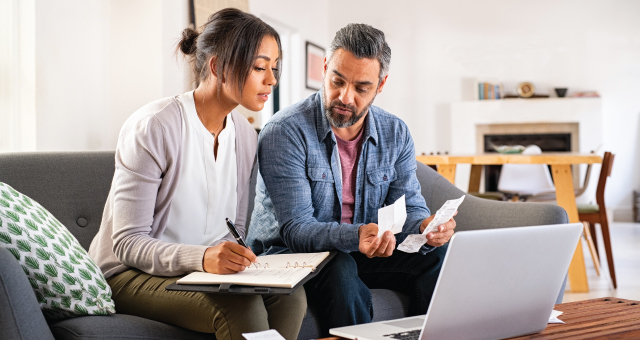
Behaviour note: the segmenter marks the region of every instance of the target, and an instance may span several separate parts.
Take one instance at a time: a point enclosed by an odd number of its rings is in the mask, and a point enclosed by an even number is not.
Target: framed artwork
[[[324,62],[325,53],[325,49],[319,46],[307,41],[306,44],[306,88],[312,90],[317,91],[321,89],[322,85],[322,77]]]

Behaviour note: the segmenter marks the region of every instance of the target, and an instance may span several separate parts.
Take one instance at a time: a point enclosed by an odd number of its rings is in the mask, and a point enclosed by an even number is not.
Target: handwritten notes
[[[413,234],[408,236],[403,243],[398,246],[398,250],[408,253],[413,253],[418,252],[421,247],[427,242],[426,236],[429,232],[436,231],[437,227],[451,219],[466,196],[464,195],[457,199],[446,201],[442,207],[437,211],[435,217],[426,227],[422,234]]]

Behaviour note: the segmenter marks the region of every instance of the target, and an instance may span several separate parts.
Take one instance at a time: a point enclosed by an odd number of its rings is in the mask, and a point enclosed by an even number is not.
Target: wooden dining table
[[[570,223],[580,222],[576,203],[571,165],[584,164],[594,164],[602,162],[602,158],[594,154],[587,154],[560,152],[556,153],[544,153],[537,155],[507,154],[491,153],[468,155],[437,155],[417,156],[417,160],[424,164],[436,166],[439,173],[455,185],[456,165],[461,164],[471,164],[471,170],[468,192],[479,192],[481,180],[482,168],[485,165],[522,164],[546,164],[551,166],[551,170],[556,190],[556,196],[557,204],[566,210]],[[589,290],[582,247],[582,243],[579,241],[569,268],[568,276],[571,292],[588,292]]]

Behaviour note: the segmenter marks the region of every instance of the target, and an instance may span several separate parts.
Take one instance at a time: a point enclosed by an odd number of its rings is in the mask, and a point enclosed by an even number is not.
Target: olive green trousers
[[[179,291],[168,291],[164,288],[181,277],[162,277],[150,275],[136,269],[131,269],[106,279],[112,290],[117,313],[139,316],[199,332],[214,333],[217,339],[224,340],[228,339],[239,340],[244,339],[241,334],[274,329],[287,339],[296,340],[307,308],[305,292],[302,287],[290,295],[237,295]]]

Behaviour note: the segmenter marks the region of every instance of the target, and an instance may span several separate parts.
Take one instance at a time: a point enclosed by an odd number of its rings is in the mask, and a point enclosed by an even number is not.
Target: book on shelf
[[[478,100],[491,100],[502,99],[501,93],[502,91],[502,84],[495,84],[487,82],[478,82]]]
[[[330,254],[330,252],[320,252],[318,253],[305,253],[283,254],[260,256],[258,258],[258,262],[247,267],[244,271],[232,274],[217,274],[202,272],[194,272],[176,281],[178,285],[206,285],[223,284],[264,287],[287,288],[292,288],[306,277],[316,270]]]

